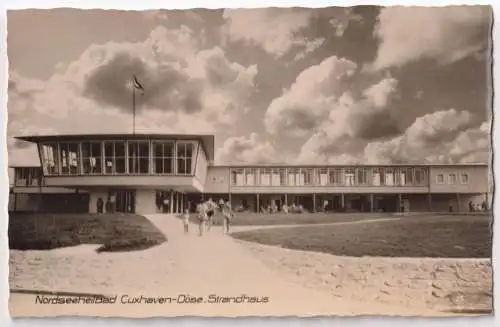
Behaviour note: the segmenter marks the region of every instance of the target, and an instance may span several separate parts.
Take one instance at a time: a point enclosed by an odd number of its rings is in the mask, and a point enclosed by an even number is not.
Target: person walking
[[[213,198],[209,198],[209,199],[205,204],[206,208],[207,224],[207,230],[210,230],[213,223],[213,217],[215,213],[217,207],[216,203],[211,199]]]
[[[199,230],[199,236],[203,236],[207,219],[207,212],[206,205],[205,203],[201,203],[197,205],[197,214],[196,214],[198,222]]]
[[[189,210],[187,207],[184,211],[183,217],[182,217],[184,232],[186,235],[189,231],[189,219],[190,217]]]
[[[103,213],[104,202],[102,198],[100,196],[97,200],[97,212],[99,213]]]
[[[234,217],[234,213],[232,210],[230,202],[228,201],[223,207],[223,214],[224,218],[223,227],[223,233],[225,234],[229,234],[230,230],[230,226],[231,222]]]

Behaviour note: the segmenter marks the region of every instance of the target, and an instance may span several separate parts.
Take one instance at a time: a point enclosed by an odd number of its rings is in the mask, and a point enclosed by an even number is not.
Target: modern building
[[[113,202],[115,211],[147,214],[162,211],[176,213],[187,207],[210,197],[217,201],[222,198],[241,210],[256,211],[266,207],[271,207],[281,210],[283,204],[301,206],[308,211],[384,211],[388,212],[409,211],[468,211],[471,204],[478,206],[490,203],[489,166],[484,164],[438,165],[358,165],[354,166],[310,165],[295,166],[275,165],[214,165],[214,135],[134,134],[95,135],[61,135],[16,137],[20,140],[31,142],[37,145],[41,165],[37,167],[15,167],[15,179],[12,191],[10,209],[15,211],[68,212],[97,212],[99,208],[98,202]]]

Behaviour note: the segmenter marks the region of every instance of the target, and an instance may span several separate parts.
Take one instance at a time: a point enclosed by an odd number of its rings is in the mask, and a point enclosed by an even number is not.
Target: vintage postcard
[[[249,316],[350,316],[355,315],[430,316],[492,315],[492,202],[493,188],[491,130],[492,104],[492,8],[488,6],[411,7],[361,7],[162,10],[136,11],[55,9],[10,10],[7,15],[9,72],[8,101],[10,314],[14,317],[38,316],[161,317],[188,316],[244,317]]]

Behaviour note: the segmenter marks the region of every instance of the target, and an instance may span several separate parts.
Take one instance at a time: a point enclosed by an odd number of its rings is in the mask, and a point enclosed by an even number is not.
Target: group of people
[[[100,196],[97,200],[96,207],[97,205],[97,212],[100,213],[105,213],[103,212],[110,213],[115,213],[116,211],[116,199],[114,194],[109,194],[107,200],[105,204],[104,201]]]
[[[214,223],[214,217],[217,211],[221,213],[223,217],[223,233],[229,233],[231,221],[234,217],[230,202],[225,202],[221,199],[218,205],[210,198],[208,201],[203,201],[196,206],[195,218],[198,224],[199,231],[199,235],[203,236],[204,232],[210,230]],[[183,215],[184,232],[187,233],[189,232],[189,224],[190,214],[189,209],[186,209]]]

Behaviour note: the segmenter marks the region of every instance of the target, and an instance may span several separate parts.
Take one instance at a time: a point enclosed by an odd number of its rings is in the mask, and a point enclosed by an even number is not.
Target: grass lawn
[[[235,226],[259,226],[282,225],[313,224],[319,224],[339,222],[345,222],[363,220],[381,218],[388,218],[394,216],[389,213],[313,213],[291,214],[282,214],[284,213],[270,214],[244,213],[235,213],[235,216],[231,223]],[[215,218],[220,220],[221,214],[217,213]]]
[[[492,241],[488,216],[437,216],[435,217],[406,217],[400,220],[392,221],[382,221],[378,223],[326,226],[313,226],[281,227],[248,231],[233,233],[232,236],[238,239],[270,245],[280,245],[285,248],[322,252],[331,254],[360,257],[365,256],[402,257],[439,257],[462,258],[490,258],[492,254]]]
[[[101,245],[97,252],[111,252],[140,250],[160,244],[166,241],[166,236],[162,233],[146,218],[139,215],[118,213],[114,214],[35,214],[11,213],[9,218],[9,248],[19,250],[45,250],[87,244],[96,244]]]

